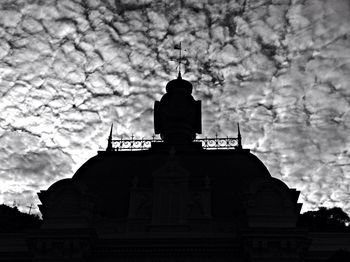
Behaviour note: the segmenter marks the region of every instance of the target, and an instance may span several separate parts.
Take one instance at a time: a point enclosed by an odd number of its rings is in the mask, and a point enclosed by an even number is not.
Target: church
[[[192,95],[193,84],[183,79],[180,73],[177,78],[167,83],[166,92],[161,99],[154,104],[154,131],[162,139],[113,139],[111,129],[106,150],[100,151],[79,168],[72,178],[63,179],[38,193],[43,221],[40,229],[29,232],[23,238],[25,244],[12,253],[0,251],[0,262],[3,254],[7,254],[8,261],[157,261],[235,261],[239,262],[282,261],[325,261],[336,250],[349,248],[350,234],[311,233],[305,228],[297,227],[297,221],[302,204],[298,203],[299,192],[271,175],[265,165],[243,145],[239,127],[235,138],[224,137],[196,138],[202,132],[201,101],[197,101]]]

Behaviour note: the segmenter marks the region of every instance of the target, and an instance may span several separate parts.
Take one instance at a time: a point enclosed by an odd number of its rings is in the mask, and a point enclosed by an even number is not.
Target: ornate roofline
[[[152,143],[164,143],[164,141],[160,139],[156,139],[154,135],[152,139],[135,139],[132,135],[131,139],[124,139],[122,138],[109,140],[111,146],[107,147],[106,151],[139,151],[151,149]],[[231,137],[219,137],[217,136],[209,138],[208,137],[202,138],[197,138],[192,142],[201,142],[202,148],[207,150],[224,149],[243,149],[240,145],[240,137],[235,138]]]

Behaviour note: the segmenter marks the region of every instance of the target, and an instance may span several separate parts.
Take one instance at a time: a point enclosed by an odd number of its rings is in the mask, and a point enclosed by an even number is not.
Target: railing
[[[152,139],[135,139],[132,135],[131,139],[111,139],[111,147],[106,151],[137,151],[146,150],[150,148],[152,143],[165,143],[160,139],[156,139],[154,135]],[[234,149],[241,148],[239,138],[221,137],[216,136],[213,138],[199,138],[194,140],[194,142],[201,142],[203,149],[209,150],[222,149]]]
[[[150,148],[151,148],[151,142],[160,143],[163,141],[160,139],[154,139],[156,138],[150,139],[137,139],[131,138],[133,139],[122,139],[112,140],[112,146],[114,150],[112,151],[133,151],[146,150]]]
[[[198,142],[201,142],[203,148],[208,150],[213,149],[234,149],[238,147],[239,147],[239,138],[221,137],[215,136],[215,138],[203,138],[197,139],[194,141]]]

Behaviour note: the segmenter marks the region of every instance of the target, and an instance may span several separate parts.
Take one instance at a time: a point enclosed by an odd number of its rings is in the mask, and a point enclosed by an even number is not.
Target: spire
[[[175,44],[174,49],[179,50],[178,66],[178,77],[176,78],[181,79],[182,79],[181,74],[181,66],[182,54],[182,50],[181,41],[179,44]]]
[[[241,143],[242,138],[241,136],[239,123],[237,123],[238,132],[237,139],[238,144],[236,148],[238,149],[242,149],[242,141]]]
[[[108,142],[107,146],[106,151],[114,151],[114,149],[112,143],[112,137],[113,127],[113,123],[112,123],[109,136],[108,138]]]

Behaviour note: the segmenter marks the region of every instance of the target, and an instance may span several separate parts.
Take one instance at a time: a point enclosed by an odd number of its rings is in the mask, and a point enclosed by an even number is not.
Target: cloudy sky
[[[302,191],[299,201],[304,203],[303,211],[322,206],[339,206],[350,212],[350,0],[225,0],[159,1],[143,0],[0,0],[0,203],[19,202],[24,211],[29,203],[38,203],[36,193],[59,179],[72,176],[79,166],[105,146],[111,122],[115,126],[114,137],[125,137],[133,133],[139,137],[150,137],[153,132],[153,103],[160,98],[168,81],[176,77],[176,58],[178,54],[172,47],[181,41],[186,50],[183,77],[194,84],[194,98],[202,100],[203,136],[236,136],[236,123],[240,121],[244,147],[249,148],[263,160],[273,176],[281,179],[289,186]]]

